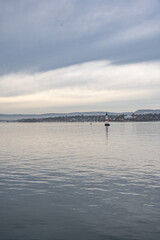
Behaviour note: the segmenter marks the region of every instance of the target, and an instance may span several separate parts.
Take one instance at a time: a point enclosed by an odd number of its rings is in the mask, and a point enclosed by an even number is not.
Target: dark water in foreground
[[[104,123],[64,123],[0,123],[0,239],[5,240],[80,240],[122,240],[129,239],[160,240],[160,234],[160,122],[154,123],[112,123],[109,129],[104,128]]]

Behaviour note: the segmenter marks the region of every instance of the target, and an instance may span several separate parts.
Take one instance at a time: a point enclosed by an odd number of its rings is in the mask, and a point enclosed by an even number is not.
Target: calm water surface
[[[0,123],[0,239],[5,240],[79,240],[123,240],[128,239],[141,240],[160,240],[160,234],[160,122],[154,123],[112,123],[109,128],[104,127],[104,123],[64,123]]]

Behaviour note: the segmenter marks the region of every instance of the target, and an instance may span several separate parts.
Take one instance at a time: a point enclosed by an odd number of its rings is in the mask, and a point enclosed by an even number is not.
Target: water
[[[73,240],[103,240],[122,240],[129,239],[160,240],[160,153],[159,149],[160,143],[160,122],[154,123],[112,123],[109,128],[104,127],[104,123],[64,123],[0,123],[0,239],[5,240]]]

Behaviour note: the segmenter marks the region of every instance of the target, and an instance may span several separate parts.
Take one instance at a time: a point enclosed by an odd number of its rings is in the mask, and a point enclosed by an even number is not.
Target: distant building
[[[133,119],[133,116],[131,115],[128,115],[124,116],[125,121],[126,120],[130,120]]]

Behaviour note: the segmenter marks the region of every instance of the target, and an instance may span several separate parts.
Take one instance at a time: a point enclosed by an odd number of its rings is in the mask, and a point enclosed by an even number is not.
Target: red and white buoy
[[[108,114],[106,112],[105,119],[105,126],[110,126],[108,118]]]

